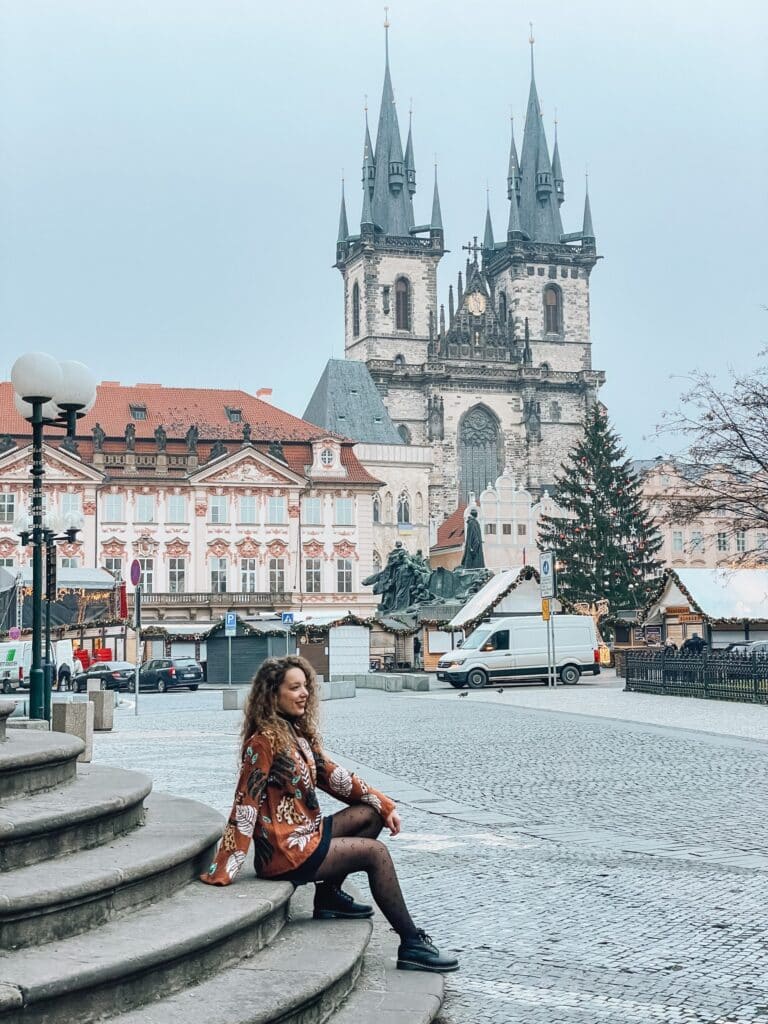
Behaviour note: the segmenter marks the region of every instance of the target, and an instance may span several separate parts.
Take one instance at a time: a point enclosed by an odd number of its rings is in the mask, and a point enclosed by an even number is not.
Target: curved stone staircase
[[[245,869],[233,885],[222,889],[201,885],[196,877],[209,862],[221,831],[222,818],[205,804],[153,792],[150,778],[142,773],[75,763],[83,742],[65,734],[4,729],[13,703],[0,703],[0,1024],[80,1024],[109,1019],[118,1024],[318,1024],[327,1020],[339,1024],[428,1024],[442,1003],[443,980],[440,976],[394,971],[395,946],[382,922],[371,946],[371,921],[312,922],[309,888],[259,880]]]

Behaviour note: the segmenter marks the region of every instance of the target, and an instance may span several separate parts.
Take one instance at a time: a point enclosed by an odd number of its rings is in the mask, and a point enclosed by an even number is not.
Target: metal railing
[[[155,592],[142,594],[142,607],[166,605],[189,606],[211,605],[222,606],[258,606],[269,608],[288,603],[291,596],[283,592]]]
[[[768,658],[757,655],[731,654],[717,651],[691,655],[680,652],[665,653],[661,651],[627,651],[626,656],[625,691],[768,704]]]

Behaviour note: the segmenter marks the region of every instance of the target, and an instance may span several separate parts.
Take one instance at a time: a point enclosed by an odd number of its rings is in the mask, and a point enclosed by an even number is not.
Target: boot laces
[[[419,940],[426,945],[427,945],[435,949],[432,937],[423,930],[418,930],[417,933]]]

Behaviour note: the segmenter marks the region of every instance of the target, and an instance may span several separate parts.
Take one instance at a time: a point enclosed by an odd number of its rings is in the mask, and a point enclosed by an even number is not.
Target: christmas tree
[[[575,446],[556,481],[553,497],[560,511],[558,515],[542,515],[538,547],[556,551],[558,594],[569,601],[594,603],[607,599],[611,615],[621,608],[642,607],[646,602],[661,564],[655,557],[662,543],[655,524],[644,505],[638,479],[631,469],[617,434],[611,429],[604,408],[596,403],[587,415],[583,439]]]

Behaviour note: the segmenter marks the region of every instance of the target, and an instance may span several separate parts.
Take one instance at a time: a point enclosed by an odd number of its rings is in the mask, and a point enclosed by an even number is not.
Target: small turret
[[[587,176],[582,233],[582,244],[584,248],[593,251],[596,249],[596,241],[591,212],[591,207],[588,186],[588,176]]]
[[[337,263],[342,262],[348,252],[349,247],[348,242],[349,232],[345,200],[344,181],[342,177],[339,225],[336,250],[337,250]]]
[[[551,164],[549,158],[542,116],[539,116],[539,140],[538,157],[536,171],[536,192],[537,198],[540,202],[547,201],[553,190],[553,177]]]
[[[554,146],[552,164],[553,183],[558,205],[561,206],[565,200],[563,171],[561,165],[557,132],[558,121],[555,117],[554,128]]]
[[[457,295],[459,308],[461,308],[463,301],[463,285],[462,272],[458,271],[458,276]]]
[[[412,196],[416,193],[416,175],[412,136],[412,109],[409,113],[409,128],[404,162],[408,192]]]
[[[375,182],[375,166],[374,153],[370,135],[368,120],[368,108],[366,99],[365,112],[365,126],[364,153],[362,173],[362,182],[363,188],[368,187],[372,199]]]
[[[519,200],[520,192],[520,169],[514,136],[514,118],[511,116],[511,137],[507,185],[507,190],[508,198],[511,199],[514,194]]]
[[[494,248],[494,240],[488,194],[487,195],[487,205],[484,234],[483,249],[486,252],[492,252]]]
[[[452,324],[455,316],[454,295],[453,290],[453,286],[449,285],[448,305],[449,307],[449,324]]]

